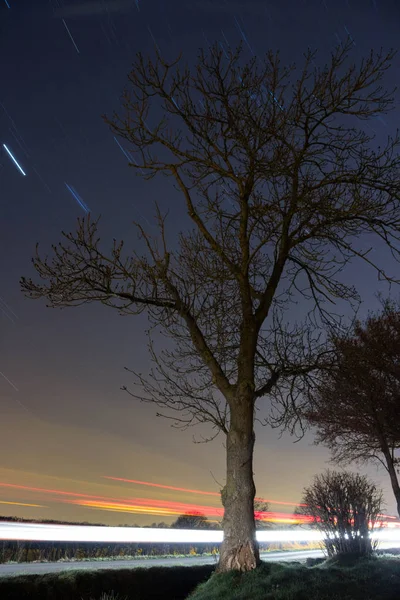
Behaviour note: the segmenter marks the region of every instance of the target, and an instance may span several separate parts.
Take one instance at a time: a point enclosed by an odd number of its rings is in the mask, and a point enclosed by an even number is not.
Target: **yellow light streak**
[[[34,504],[27,503],[23,503],[10,501],[0,501],[0,504],[13,505],[30,507],[34,507],[47,508],[47,506]]]

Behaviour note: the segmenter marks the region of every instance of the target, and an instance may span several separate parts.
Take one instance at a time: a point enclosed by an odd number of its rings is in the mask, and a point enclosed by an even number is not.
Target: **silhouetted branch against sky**
[[[44,284],[23,280],[23,289],[33,297],[47,296],[52,306],[67,306],[96,300],[130,314],[147,310],[151,322],[176,342],[176,349],[158,356],[164,365],[159,374],[174,371],[167,384],[186,378],[172,391],[150,396],[164,407],[177,408],[184,389],[205,390],[215,386],[229,403],[237,390],[244,349],[250,334],[243,327],[250,319],[254,332],[255,396],[273,394],[279,380],[287,396],[293,399],[330,354],[319,329],[340,326],[334,303],[344,300],[356,307],[359,300],[357,290],[340,277],[345,267],[356,258],[366,261],[380,278],[396,281],[369,252],[374,239],[382,240],[398,260],[400,178],[397,135],[376,151],[371,146],[372,136],[358,123],[390,110],[393,96],[382,87],[383,77],[393,57],[393,52],[372,52],[358,65],[350,64],[351,41],[333,51],[329,64],[321,69],[313,67],[315,53],[307,52],[300,68],[281,66],[278,55],[269,51],[263,59],[244,63],[240,47],[226,55],[215,45],[208,53],[200,51],[196,70],[182,64],[182,59],[167,63],[158,53],[154,60],[137,55],[122,102],[122,111],[107,121],[115,134],[127,141],[135,158],[130,167],[151,177],[162,173],[174,179],[182,206],[191,224],[170,249],[166,242],[167,217],[157,208],[158,239],[148,233],[140,223],[135,223],[145,253],[124,254],[124,244],[115,242],[109,255],[99,248],[98,221],[86,217],[80,221],[77,234],[64,234],[64,242],[55,248],[52,260],[42,260],[38,253],[33,262]],[[303,323],[293,324],[288,319],[289,307],[301,298],[309,308]],[[189,422],[200,420],[197,402],[208,401],[194,393],[197,408],[190,413]],[[214,413],[208,420],[222,422],[226,418]],[[284,401],[277,390],[278,406]]]

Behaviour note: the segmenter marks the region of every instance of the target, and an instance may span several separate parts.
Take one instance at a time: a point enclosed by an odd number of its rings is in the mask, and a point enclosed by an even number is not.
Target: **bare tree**
[[[324,543],[328,556],[348,554],[361,556],[370,555],[376,547],[378,541],[372,538],[371,534],[376,527],[381,525],[380,514],[383,507],[383,493],[365,476],[348,472],[327,471],[322,474],[315,476],[312,484],[304,490],[302,502],[308,506],[298,508],[298,514],[303,513],[309,515],[313,518],[313,525],[324,535]]]
[[[364,324],[357,322],[352,336],[339,336],[334,341],[336,353],[336,365],[319,382],[310,394],[310,406],[305,412],[305,416],[309,423],[317,428],[317,443],[326,445],[331,451],[334,462],[347,465],[352,462],[363,463],[374,461],[383,466],[389,474],[400,517],[400,487],[396,469],[400,463],[396,453],[400,446],[400,311],[392,302],[386,301],[380,314],[370,315]]]
[[[259,552],[255,537],[253,459],[256,402],[267,396],[272,407],[268,419],[276,425],[290,425],[297,404],[314,376],[331,358],[325,330],[340,325],[336,301],[356,307],[359,300],[356,290],[341,279],[341,273],[354,258],[367,262],[381,278],[392,279],[368,252],[368,244],[380,239],[398,259],[400,215],[399,137],[389,138],[385,147],[373,150],[367,121],[388,111],[393,105],[392,95],[380,86],[394,53],[372,53],[357,66],[348,62],[351,43],[337,48],[326,67],[315,68],[315,53],[307,52],[301,69],[281,67],[278,55],[268,52],[263,60],[254,59],[245,64],[240,48],[226,56],[217,46],[200,53],[196,67],[180,66],[181,59],[168,64],[162,57],[146,60],[139,54],[131,72],[121,115],[107,120],[114,133],[129,143],[133,158],[130,166],[147,179],[161,174],[173,179],[181,209],[183,231],[169,242],[166,214],[156,207],[159,236],[154,236],[139,223],[135,223],[142,245],[129,253],[117,240],[108,254],[98,237],[98,222],[89,218],[79,221],[77,233],[64,234],[63,243],[53,247],[53,258],[42,258],[37,251],[33,262],[41,282],[22,278],[22,289],[30,298],[47,298],[51,307],[65,307],[98,301],[130,316],[146,311],[150,322],[149,346],[154,368],[147,377],[136,373],[132,396],[154,403],[179,426],[210,423],[216,434],[221,431],[226,435],[227,470],[225,487],[222,491],[224,539],[221,549],[219,570],[249,570],[259,565]],[[154,328],[169,337],[167,348],[157,349]],[[300,300],[305,317],[295,321],[289,311]]]

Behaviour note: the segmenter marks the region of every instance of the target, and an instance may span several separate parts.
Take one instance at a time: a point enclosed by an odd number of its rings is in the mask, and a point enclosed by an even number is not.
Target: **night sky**
[[[300,61],[307,47],[319,48],[318,62],[325,63],[333,46],[350,35],[354,42],[354,59],[374,49],[397,47],[400,31],[400,2],[391,0],[0,0],[0,419],[0,515],[124,524],[171,521],[171,512],[185,512],[173,502],[220,507],[219,497],[104,479],[108,476],[217,493],[224,482],[225,457],[222,436],[210,444],[192,444],[193,430],[182,432],[171,428],[169,422],[155,417],[155,407],[138,403],[119,388],[131,382],[125,366],[145,373],[149,366],[146,350],[145,317],[120,317],[116,311],[95,304],[75,309],[55,310],[24,298],[19,287],[20,276],[32,276],[31,256],[38,241],[44,251],[60,239],[60,230],[73,231],[86,206],[94,216],[102,215],[100,230],[105,241],[114,236],[135,244],[132,219],[152,220],[152,201],[161,198],[164,204],[177,203],[177,192],[163,179],[146,182],[135,176],[125,156],[100,116],[117,109],[136,52],[153,53],[155,42],[168,59],[181,52],[191,62],[198,49],[218,41],[235,47],[242,39],[247,56],[264,53],[268,48],[281,50],[282,62]],[[302,489],[314,474],[327,467],[328,451],[312,445],[311,434],[295,445],[289,435],[257,426],[255,468],[257,495],[294,504],[300,501]],[[375,294],[379,289],[375,274],[359,263],[346,273],[360,288],[364,301],[361,315],[378,306]],[[378,140],[395,131],[399,114],[398,110],[373,124]],[[396,514],[387,476],[373,467],[362,469],[385,487],[388,514]],[[386,82],[389,88],[398,83],[400,59],[397,55]],[[13,153],[25,176],[4,149],[3,144]],[[290,506],[274,504],[270,507],[277,511],[291,510]],[[114,505],[130,500],[130,507]]]

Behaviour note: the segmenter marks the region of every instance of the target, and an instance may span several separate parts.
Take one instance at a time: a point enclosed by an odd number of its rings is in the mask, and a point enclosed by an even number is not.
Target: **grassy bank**
[[[157,567],[114,570],[66,571],[52,574],[15,576],[7,578],[0,578],[0,599],[9,600],[99,600],[104,593],[118,595],[121,600],[184,600],[202,582],[208,579],[214,570],[214,566],[205,566],[179,567]]]
[[[376,558],[361,560],[347,566],[329,560],[311,567],[298,564],[265,563],[258,569],[252,572],[243,574],[233,572],[226,574],[215,574],[205,583],[200,585],[190,596],[190,600],[383,600],[400,600],[400,560],[396,558]]]
[[[385,556],[343,564],[330,560],[321,563],[319,559],[310,560],[308,565],[297,563],[264,563],[258,570],[244,574],[236,572],[225,574],[213,574],[214,566],[170,567],[159,567],[113,570],[68,571],[43,575],[28,575],[0,578],[0,598],[10,600],[97,600],[115,598],[122,600],[221,600],[400,600],[400,558]]]

